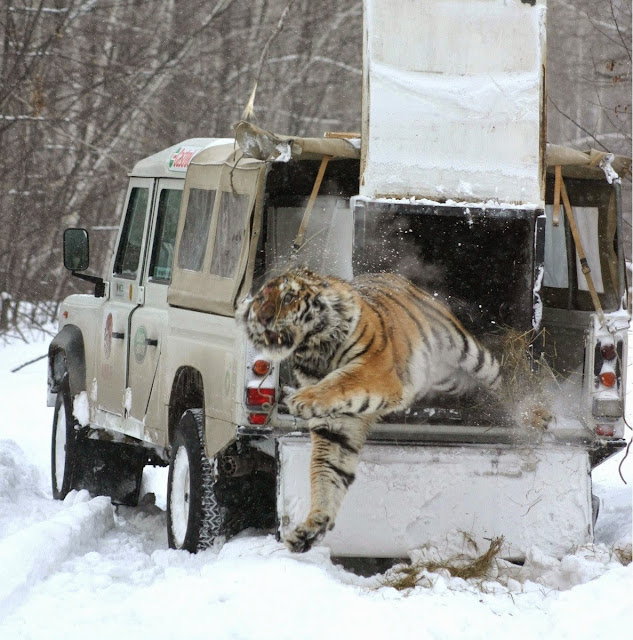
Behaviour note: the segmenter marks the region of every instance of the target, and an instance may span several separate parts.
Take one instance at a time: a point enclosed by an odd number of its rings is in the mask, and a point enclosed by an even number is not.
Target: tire
[[[72,399],[66,383],[57,394],[52,431],[51,458],[51,468],[52,490],[54,499],[63,500],[74,487],[74,479],[77,468],[79,455],[78,434],[76,428],[77,422],[73,415]]]
[[[591,497],[592,505],[592,526],[594,529],[599,515],[601,503],[600,498],[596,495],[592,493]]]
[[[215,479],[211,463],[204,452],[204,414],[202,409],[190,409],[184,413],[179,423],[173,440],[168,479],[167,510],[168,544],[170,548],[184,550],[195,553],[211,546],[218,537],[224,535],[224,514],[218,502],[215,491]]]

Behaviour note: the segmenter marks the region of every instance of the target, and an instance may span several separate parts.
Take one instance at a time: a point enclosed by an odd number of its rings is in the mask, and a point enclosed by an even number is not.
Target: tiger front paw
[[[304,553],[310,550],[314,544],[321,540],[327,531],[330,520],[329,516],[322,513],[316,513],[311,516],[302,524],[297,526],[291,533],[287,534],[284,541],[288,549],[295,553]]]
[[[535,403],[521,409],[520,414],[520,423],[524,428],[541,432],[546,431],[552,421],[554,421],[554,417],[548,409],[542,403]]]
[[[547,408],[542,405],[537,405],[531,409],[531,415],[530,426],[540,431],[545,431],[553,420],[553,416]]]
[[[310,386],[295,392],[287,401],[288,410],[291,414],[306,420],[316,417],[322,417],[326,415],[326,411],[319,400],[318,394]]]

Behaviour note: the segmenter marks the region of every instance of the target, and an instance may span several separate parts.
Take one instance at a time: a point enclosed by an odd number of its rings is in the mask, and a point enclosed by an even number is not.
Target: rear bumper
[[[616,438],[601,438],[578,423],[573,423],[572,428],[562,428],[556,425],[552,428],[544,430],[529,428],[490,425],[478,426],[459,424],[421,424],[383,423],[379,422],[373,425],[368,438],[368,442],[419,445],[509,445],[513,446],[534,445],[581,446],[591,453],[593,467],[617,452],[626,444],[624,440]],[[238,427],[238,436],[277,438],[295,434],[308,434],[307,422],[286,414],[274,414],[269,423],[260,427],[248,425]]]

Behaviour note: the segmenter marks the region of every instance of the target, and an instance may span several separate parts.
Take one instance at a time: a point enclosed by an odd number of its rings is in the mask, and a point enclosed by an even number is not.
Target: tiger
[[[287,360],[299,385],[286,402],[289,413],[308,421],[312,445],[310,461],[310,508],[306,520],[285,536],[285,544],[293,552],[306,552],[334,527],[336,516],[349,487],[354,481],[360,453],[372,425],[383,416],[409,407],[414,399],[442,394],[462,394],[475,388],[497,390],[501,382],[500,364],[497,359],[468,332],[448,308],[431,294],[418,288],[401,276],[391,273],[361,275],[350,281],[301,267],[288,270],[266,282],[254,296],[241,304],[236,317],[243,326],[251,343],[273,361]]]

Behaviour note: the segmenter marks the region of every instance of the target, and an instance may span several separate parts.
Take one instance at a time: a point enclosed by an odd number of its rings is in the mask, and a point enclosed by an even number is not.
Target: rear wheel
[[[189,409],[182,415],[173,440],[168,480],[167,510],[168,532],[168,540],[170,548],[187,550],[193,553],[211,546],[216,538],[224,534],[224,514],[218,503],[215,490],[215,480],[211,462],[206,456],[204,448],[204,414],[202,409]]]

